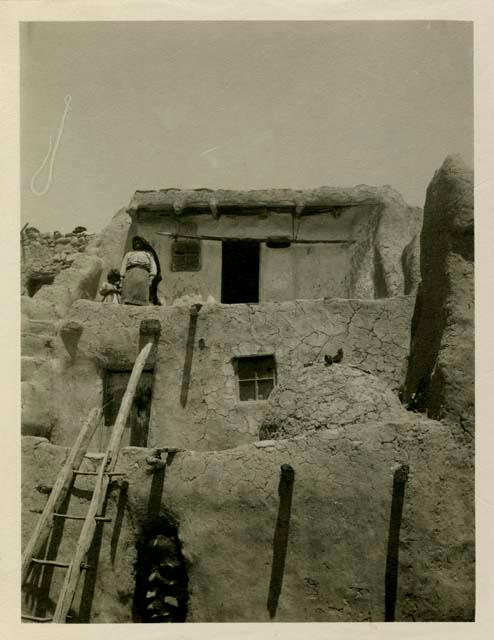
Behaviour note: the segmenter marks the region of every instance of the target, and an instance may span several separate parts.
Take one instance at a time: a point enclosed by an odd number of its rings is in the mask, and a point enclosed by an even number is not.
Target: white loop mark
[[[66,95],[64,99],[65,107],[58,132],[54,148],[52,154],[52,138],[50,135],[49,144],[49,149],[41,165],[31,178],[30,187],[33,194],[37,196],[43,195],[47,193],[51,185],[53,177],[53,168],[58,148],[63,131],[66,117],[70,109],[71,97],[70,95]],[[47,182],[45,186],[42,190],[36,190],[35,183],[36,179],[45,166],[49,159],[50,159]]]

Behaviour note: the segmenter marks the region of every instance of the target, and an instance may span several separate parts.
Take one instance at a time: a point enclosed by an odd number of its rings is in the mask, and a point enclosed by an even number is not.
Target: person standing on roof
[[[156,253],[144,239],[138,236],[134,236],[132,243],[133,250],[125,254],[122,262],[120,273],[122,280],[122,303],[132,305],[148,305],[150,301],[150,288],[158,274],[158,268],[155,258]]]
[[[158,286],[162,279],[161,272],[160,262],[157,253],[151,244],[146,241],[145,239],[141,238],[143,244],[144,250],[151,254],[156,266],[156,274],[152,280],[150,286],[150,300],[152,304],[156,305],[160,305],[162,304],[158,297]]]

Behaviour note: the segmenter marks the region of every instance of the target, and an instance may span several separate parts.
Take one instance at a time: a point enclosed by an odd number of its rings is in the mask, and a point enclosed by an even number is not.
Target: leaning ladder
[[[44,618],[23,614],[22,619],[34,622],[44,622],[65,623],[82,573],[87,567],[85,560],[92,543],[98,522],[109,520],[100,515],[104,505],[110,480],[114,476],[123,475],[115,470],[123,433],[130,411],[139,380],[152,347],[152,342],[148,342],[140,352],[135,362],[112,432],[111,437],[98,471],[94,472],[84,472],[79,469],[89,444],[101,417],[101,410],[93,409],[84,425],[56,481],[42,514],[22,556],[22,583],[26,582],[31,564],[49,565],[63,568],[67,570],[53,616]],[[45,560],[37,557],[43,546],[47,541],[56,517],[71,519],[85,519],[72,560],[68,562]],[[96,475],[96,482],[89,508],[86,516],[72,516],[68,514],[59,514],[57,511],[77,475]]]

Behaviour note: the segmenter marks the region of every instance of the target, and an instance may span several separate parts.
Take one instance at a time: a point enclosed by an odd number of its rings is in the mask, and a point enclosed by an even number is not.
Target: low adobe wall
[[[149,449],[123,448],[117,468],[127,473],[126,479],[114,482],[106,512],[113,522],[103,525],[90,563],[98,562],[96,575],[88,573],[74,602],[76,616],[82,592],[84,603],[80,621],[125,623],[132,621],[138,543],[144,528],[164,517],[176,524],[188,575],[188,622],[347,621],[384,621],[386,600],[390,611],[394,562],[398,563],[395,617],[397,621],[472,621],[474,616],[474,501],[472,449],[462,438],[464,432],[410,413],[404,420],[361,424],[323,430],[291,440],[265,441],[217,452],[183,451],[169,457],[166,469],[152,473],[147,460]],[[27,540],[68,451],[38,438],[23,438],[23,541]],[[87,508],[92,480],[80,477],[67,510],[82,514]],[[58,558],[70,558],[81,524],[66,522]],[[410,468],[407,482],[397,489],[396,469],[405,463]],[[52,602],[61,579],[59,571],[53,575]],[[290,465],[292,472],[281,480],[281,465]],[[401,495],[403,502],[401,521],[395,505]],[[93,468],[96,463],[86,459],[87,468]],[[30,589],[35,602],[37,590]]]

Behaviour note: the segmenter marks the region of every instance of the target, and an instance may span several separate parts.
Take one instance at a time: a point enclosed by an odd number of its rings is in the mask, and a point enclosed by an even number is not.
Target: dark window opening
[[[221,302],[225,304],[250,303],[259,303],[260,242],[255,240],[228,240],[222,242],[222,285]]]
[[[27,292],[29,297],[33,297],[44,285],[52,285],[54,280],[55,274],[40,274],[36,275],[29,276],[26,284]]]
[[[146,447],[148,442],[148,435],[154,375],[152,371],[143,371],[136,392],[121,442],[121,447],[128,446]],[[116,420],[120,406],[130,378],[131,371],[107,371],[104,380],[103,406],[104,418],[104,427],[101,434],[100,445],[100,450],[104,451],[109,441],[111,430]]]
[[[254,357],[246,357],[234,359],[234,363],[238,380],[239,398],[242,401],[257,400],[264,400],[268,399],[276,383],[276,370],[274,356],[256,356]]]
[[[201,248],[199,240],[187,239],[173,240],[172,249],[171,271],[175,272],[188,271],[199,271],[201,267]]]

